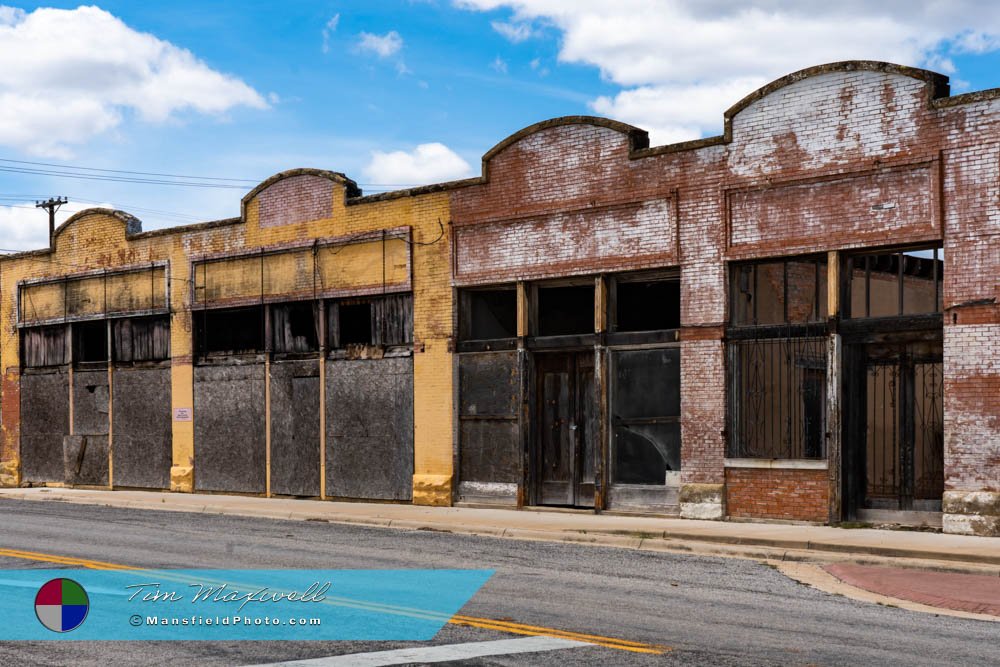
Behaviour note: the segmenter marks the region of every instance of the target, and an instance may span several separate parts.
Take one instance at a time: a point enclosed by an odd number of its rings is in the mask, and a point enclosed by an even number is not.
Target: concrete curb
[[[671,530],[644,532],[588,530],[544,530],[455,523],[429,520],[395,519],[369,516],[319,515],[313,507],[290,511],[284,508],[257,507],[253,508],[231,507],[223,503],[201,502],[182,505],[167,503],[167,496],[159,501],[145,500],[94,498],[73,494],[63,494],[53,488],[44,498],[34,494],[5,492],[0,497],[30,502],[59,502],[144,510],[201,513],[283,520],[313,521],[338,524],[417,531],[441,532],[509,539],[556,542],[640,550],[796,562],[829,562],[845,560],[875,564],[893,564],[897,566],[982,574],[1000,575],[1000,554],[975,554],[838,543],[826,541],[778,539],[709,534]]]

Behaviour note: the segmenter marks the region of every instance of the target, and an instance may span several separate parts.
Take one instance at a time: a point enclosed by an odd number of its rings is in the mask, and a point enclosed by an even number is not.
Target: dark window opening
[[[90,363],[107,362],[108,356],[107,321],[102,319],[97,321],[79,322],[72,324],[72,332],[74,352],[74,361],[80,363]]]
[[[318,320],[316,316],[317,306],[314,302],[295,302],[297,303],[277,304],[270,306],[271,320],[272,350],[276,353],[305,353],[318,351],[319,345]]]
[[[940,247],[886,253],[857,255],[847,258],[845,276],[848,287],[849,297],[845,301],[846,316],[852,318],[894,317],[942,312],[943,252]]]
[[[537,288],[537,311],[538,315],[537,336],[593,334],[595,329],[594,324],[594,286],[590,284],[585,286],[541,287]]]
[[[731,300],[730,323],[739,326],[760,326],[790,324],[801,324],[821,321],[827,317],[827,265],[824,257],[783,260],[736,265],[732,267],[730,292]]]
[[[196,331],[196,344],[199,356],[234,354],[255,354],[264,352],[263,306],[246,308],[195,311]]]
[[[373,322],[372,315],[372,305],[369,301],[364,303],[348,304],[343,303],[339,304],[339,347],[345,347],[349,345],[373,345],[372,326]]]
[[[342,349],[350,345],[394,346],[411,344],[413,340],[413,300],[411,294],[392,294],[368,299],[355,299],[327,302],[327,339],[329,347],[333,349]]]
[[[22,349],[22,363],[24,367],[44,367],[64,365],[68,362],[67,337],[68,327],[64,325],[26,328],[21,331]]]
[[[170,358],[170,324],[169,317],[153,317],[129,318],[112,320],[112,347],[113,359],[117,362],[162,361]]]
[[[825,425],[826,339],[821,337],[799,337],[736,341],[728,343],[729,399],[729,456],[739,458],[815,459],[825,457]]]
[[[490,290],[466,290],[461,293],[460,335],[462,340],[490,340],[512,338],[516,337],[516,316],[517,306],[516,289],[492,289]]]
[[[630,332],[674,329],[680,327],[680,283],[676,280],[650,282],[618,282],[615,286],[615,331]]]

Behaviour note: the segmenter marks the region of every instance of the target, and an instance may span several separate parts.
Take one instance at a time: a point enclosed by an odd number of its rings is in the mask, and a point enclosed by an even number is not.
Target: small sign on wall
[[[191,408],[177,407],[179,408],[174,408],[174,413],[173,420],[176,422],[190,422],[193,420]]]

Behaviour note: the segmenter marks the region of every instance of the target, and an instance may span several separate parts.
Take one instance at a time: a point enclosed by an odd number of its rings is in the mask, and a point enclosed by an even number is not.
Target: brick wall
[[[726,490],[726,508],[729,516],[743,518],[762,518],[820,522],[827,523],[829,500],[829,478],[826,470],[761,469],[743,468],[729,468],[725,470]]]

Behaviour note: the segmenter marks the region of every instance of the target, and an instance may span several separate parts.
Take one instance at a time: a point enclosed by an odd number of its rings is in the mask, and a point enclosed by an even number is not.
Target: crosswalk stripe
[[[492,656],[519,654],[575,648],[589,646],[588,643],[558,638],[537,636],[524,638],[445,645],[415,647],[384,651],[342,655],[269,664],[259,667],[336,667],[348,665],[352,667],[379,667],[415,663],[432,663]]]

